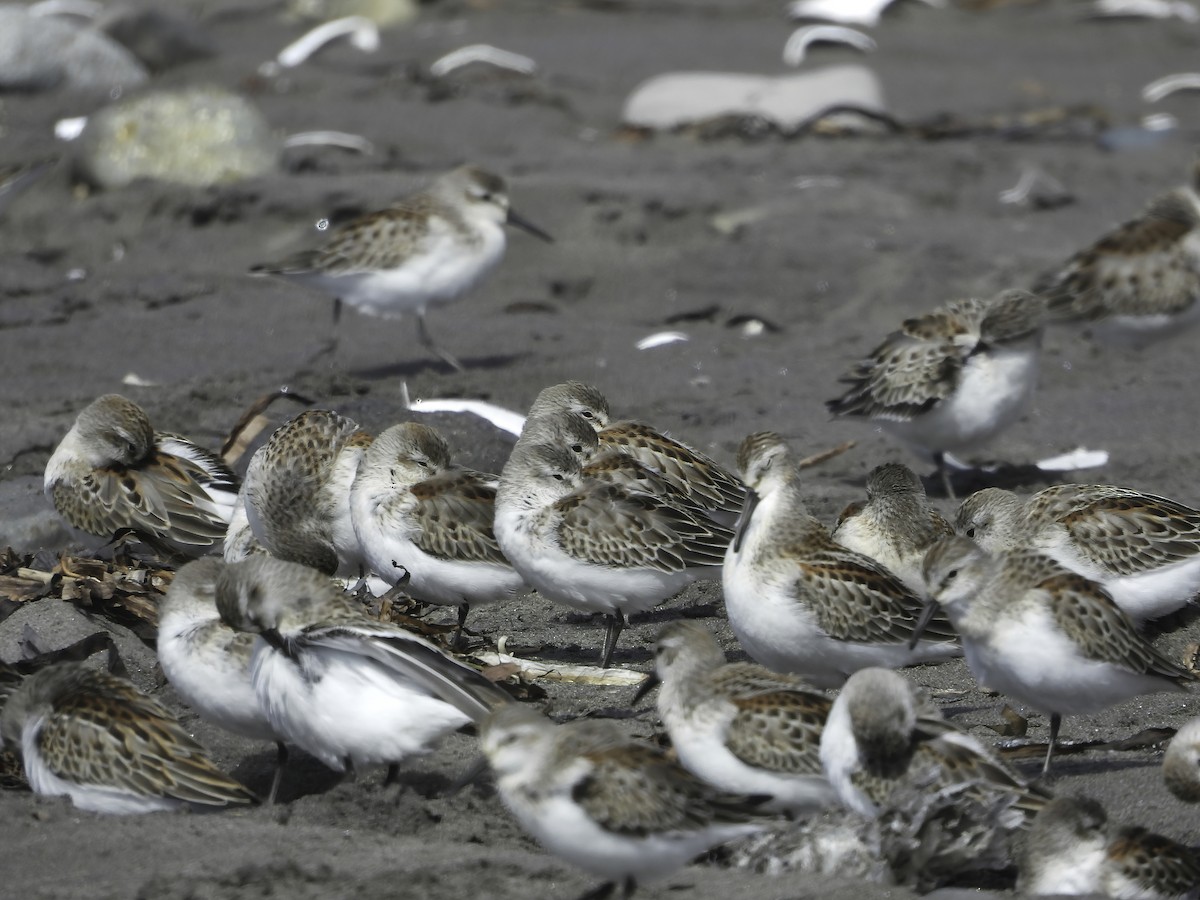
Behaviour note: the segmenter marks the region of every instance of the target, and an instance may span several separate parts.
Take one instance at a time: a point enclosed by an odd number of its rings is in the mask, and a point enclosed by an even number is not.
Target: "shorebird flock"
[[[83,535],[134,534],[162,553],[195,558],[179,566],[161,604],[157,650],[164,674],[195,713],[235,735],[276,745],[278,765],[264,798],[222,773],[166,709],[122,679],[72,661],[1,683],[0,733],[37,793],[67,794],[78,807],[114,814],[275,802],[290,752],[300,749],[339,774],[386,767],[386,783],[451,732],[471,728],[505,807],[547,850],[604,881],[590,896],[624,895],[723,843],[777,839],[814,816],[836,811],[878,835],[884,862],[927,887],[985,869],[1016,870],[1024,893],[1196,899],[1200,894],[1200,854],[1168,838],[1109,820],[1093,799],[1055,796],[1053,756],[1062,717],[1101,710],[1149,693],[1192,691],[1197,674],[1154,649],[1141,626],[1185,607],[1200,594],[1200,510],[1134,489],[1107,485],[1058,485],[1024,498],[992,487],[965,498],[951,518],[938,513],[912,470],[892,462],[870,472],[865,495],[829,527],[806,509],[806,470],[778,433],[750,433],[736,451],[736,472],[648,424],[615,417],[596,386],[567,381],[540,391],[500,474],[463,469],[437,430],[409,420],[372,434],[334,410],[308,409],[278,427],[251,457],[243,479],[185,437],[156,432],[139,406],[119,395],[104,395],[83,410],[46,465],[45,492],[63,518]],[[551,604],[603,618],[598,667],[609,668],[628,619],[658,607],[698,579],[720,583],[730,628],[750,661],[729,663],[712,632],[686,617],[667,622],[652,647],[653,669],[627,702],[634,707],[653,691],[671,749],[634,740],[613,720],[554,721],[488,678],[463,648],[471,609],[535,592]],[[992,300],[955,303],[891,336],[858,370],[835,412],[906,411],[897,434],[937,453],[979,437],[979,414],[996,428],[1028,392],[1045,301],[1011,290]],[[1030,781],[985,742],[944,717],[929,693],[896,668],[962,657],[980,685],[1049,717],[1050,735],[1040,777]],[[367,610],[370,585],[455,610],[458,628],[446,649]],[[1200,799],[1199,719],[1178,733],[1163,762],[1165,784],[1183,802]],[[937,392],[912,393],[936,368],[944,379]]]
[[[919,884],[940,883],[977,868],[1017,868],[1024,893],[1198,899],[1200,856],[1168,838],[1110,822],[1092,799],[1053,796],[1052,763],[1062,717],[1102,710],[1149,693],[1192,691],[1197,674],[1151,645],[1141,628],[1183,608],[1200,596],[1200,510],[1126,486],[1063,483],[1025,497],[991,487],[973,494],[944,518],[908,467],[890,462],[869,473],[865,497],[828,526],[808,511],[803,466],[778,433],[749,434],[736,452],[736,472],[647,424],[615,417],[597,387],[565,381],[534,397],[512,452],[498,475],[464,469],[437,430],[409,420],[372,434],[335,410],[309,409],[281,425],[252,456],[243,478],[184,436],[155,432],[145,412],[125,397],[105,394],[81,412],[45,467],[45,495],[80,535],[132,534],[181,564],[161,604],[157,649],[163,672],[193,711],[230,733],[277,746],[276,777],[262,799],[221,771],[167,710],[123,679],[72,661],[0,681],[0,733],[37,793],[68,795],[78,807],[114,814],[275,802],[290,750],[300,749],[340,774],[386,766],[388,780],[451,732],[472,728],[506,807],[547,850],[604,880],[595,898],[668,874],[714,846],[744,838],[771,839],[815,814],[837,809],[886,835],[886,864],[910,875],[920,845]],[[1100,337],[1141,345],[1200,317],[1200,163],[1190,185],[1174,190],[1025,290],[953,301],[903,324],[849,370],[830,412],[873,420],[936,466],[947,496],[954,497],[949,455],[980,447],[1021,416],[1036,385],[1042,330],[1051,321],[1087,321]],[[625,625],[702,579],[720,584],[730,628],[750,662],[728,663],[712,632],[685,618],[665,625],[653,646],[653,666],[631,704],[653,691],[672,750],[633,740],[612,720],[553,721],[487,678],[462,651],[471,610],[535,592],[550,603],[603,618],[598,667],[610,668]],[[253,270],[314,285],[352,307],[373,315],[416,314],[420,343],[451,367],[462,365],[428,335],[425,310],[461,296],[503,257],[506,223],[552,239],[512,210],[503,178],[472,166],[445,174],[427,190],[334,230],[323,246]],[[944,718],[929,694],[895,669],[962,657],[980,685],[1050,718],[1042,778],[1031,783],[981,740]],[[373,587],[455,610],[458,628],[448,650],[366,610],[363,594]],[[1200,719],[1176,735],[1162,765],[1168,789],[1186,803],[1200,800]]]

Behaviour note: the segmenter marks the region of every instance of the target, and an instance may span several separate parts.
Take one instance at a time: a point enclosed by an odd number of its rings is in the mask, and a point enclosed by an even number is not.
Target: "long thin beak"
[[[744,537],[752,518],[753,513],[759,502],[759,496],[755,491],[747,489],[742,510],[734,526],[735,532],[732,549],[735,553],[740,551]]]
[[[510,207],[507,213],[506,222],[527,232],[549,243],[555,243],[554,238],[537,226],[517,213]]]
[[[657,674],[652,672],[647,677],[639,686],[630,703],[630,707],[636,707],[645,696],[660,685],[661,681]]]
[[[909,641],[909,650],[914,649],[937,611],[938,607],[937,602],[931,599],[926,601],[923,607],[920,615],[914,627],[913,633]]]

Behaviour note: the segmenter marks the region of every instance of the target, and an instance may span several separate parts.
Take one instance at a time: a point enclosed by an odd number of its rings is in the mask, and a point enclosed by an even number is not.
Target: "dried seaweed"
[[[44,599],[55,599],[65,601],[127,627],[145,641],[152,641],[156,633],[159,600],[174,577],[173,570],[143,562],[121,559],[108,560],[63,555],[50,571],[26,565],[12,565],[17,556],[9,547],[0,558],[0,620],[20,605]],[[30,558],[21,561],[27,563],[33,562]]]

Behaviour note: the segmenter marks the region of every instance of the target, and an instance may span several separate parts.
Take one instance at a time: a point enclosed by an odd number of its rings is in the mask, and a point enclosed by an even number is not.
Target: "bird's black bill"
[[[510,208],[507,213],[507,223],[523,230],[549,243],[555,243],[554,238],[534,224],[520,215]]]
[[[759,501],[759,496],[755,491],[747,489],[742,509],[734,526],[735,532],[733,540],[733,552],[739,552],[754,511]]]
[[[646,695],[656,688],[661,683],[659,677],[654,673],[650,673],[644,681],[638,687],[630,703],[630,707],[636,707]]]
[[[937,611],[939,605],[933,600],[927,600],[916,623],[911,637],[909,641],[909,650],[914,649]]]

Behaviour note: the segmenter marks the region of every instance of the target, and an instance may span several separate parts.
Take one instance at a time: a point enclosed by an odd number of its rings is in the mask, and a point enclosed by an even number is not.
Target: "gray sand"
[[[869,426],[828,419],[821,402],[837,393],[836,377],[900,321],[951,298],[1022,285],[1186,176],[1197,131],[1194,95],[1159,104],[1181,118],[1179,133],[1114,153],[1085,140],[975,136],[930,143],[907,137],[696,140],[682,135],[636,140],[618,132],[621,101],[640,80],[662,71],[703,68],[776,74],[789,27],[777,1],[652,4],[434,3],[414,28],[389,32],[373,57],[337,45],[271,86],[253,72],[299,32],[266,12],[213,15],[208,23],[221,55],[161,75],[160,84],[213,83],[247,90],[281,133],[329,127],[364,134],[378,147],[374,157],[311,149],[291,153],[291,170],[233,186],[201,191],[142,183],[112,194],[75,193],[62,168],[12,203],[0,225],[0,346],[7,412],[0,420],[0,541],[25,552],[73,547],[40,494],[43,465],[78,410],[100,393],[120,390],[146,407],[156,425],[216,446],[247,403],[284,384],[377,430],[403,418],[402,384],[416,397],[478,397],[522,412],[542,386],[572,377],[599,385],[618,414],[652,422],[728,463],[746,432],[777,429],[806,454],[855,438],[858,447],[810,472],[813,512],[827,520],[861,494],[865,472],[884,460],[916,461]],[[473,738],[454,736],[385,791],[378,772],[343,785],[310,759],[288,769],[281,806],[227,814],[104,818],[19,791],[0,792],[4,893],[23,897],[573,897],[595,882],[537,850],[485,785],[450,796],[446,790],[473,755]],[[879,74],[892,112],[905,120],[946,112],[974,118],[1050,105],[1097,104],[1122,128],[1149,112],[1138,91],[1148,80],[1195,66],[1197,32],[1182,23],[1079,24],[1080,3],[1050,3],[983,14],[900,4],[874,32],[881,49],[865,62]],[[430,314],[430,328],[470,371],[448,375],[415,345],[411,324],[344,316],[337,359],[308,362],[325,335],[331,306],[324,296],[243,272],[313,238],[312,222],[334,212],[365,211],[466,160],[509,174],[516,208],[559,239],[550,247],[514,231],[503,266],[466,300]],[[1023,463],[1081,446],[1111,451],[1110,465],[1080,478],[1128,484],[1200,505],[1194,477],[1200,433],[1195,396],[1195,332],[1141,354],[1100,351],[1071,332],[1050,333],[1033,410],[987,452]],[[1117,817],[1198,843],[1200,815],[1166,794],[1158,749],[1060,758],[1053,788],[1096,794]],[[590,663],[602,640],[600,624],[533,598],[474,616],[474,628],[551,659]],[[904,890],[692,866],[644,892],[645,897],[905,897]],[[194,717],[155,674],[152,653],[126,634],[120,647],[139,685],[156,690],[231,772],[262,790],[269,780],[274,750],[227,737]],[[27,159],[53,151],[52,123],[93,109],[95,100],[60,93],[0,97],[4,159]],[[411,75],[450,49],[480,41],[533,56],[542,68],[532,81],[474,72],[447,98]],[[1065,722],[1064,737],[1120,739],[1149,726],[1176,726],[1200,710],[1194,698],[1156,696]],[[687,612],[714,628],[736,656],[716,586],[700,587],[639,621],[622,637],[616,664],[644,668],[660,623]],[[5,659],[27,623],[51,646],[112,625],[42,600],[0,624]],[[979,693],[962,663],[911,671],[918,683],[969,691],[950,711],[988,741],[1004,699]],[[1001,205],[997,194],[1015,183],[1024,164],[1038,165],[1064,182],[1078,202],[1045,212]],[[438,416],[465,463],[496,468],[507,442],[485,425]],[[627,705],[629,689],[547,686],[554,713]],[[716,233],[710,218],[765,203],[772,213],[731,238]],[[1197,620],[1184,615],[1156,639],[1174,655],[1200,636]],[[724,324],[735,314],[759,315],[780,329],[751,339]],[[687,331],[691,341],[637,352],[637,339],[666,327]],[[847,50],[817,48],[808,66],[860,60]],[[838,185],[796,188],[797,178],[833,175]],[[669,317],[716,307],[712,317],[668,325]],[[638,735],[654,732],[649,714],[628,723]],[[1046,720],[1033,714],[1030,736],[1045,738]],[[153,386],[123,385],[130,373]]]

